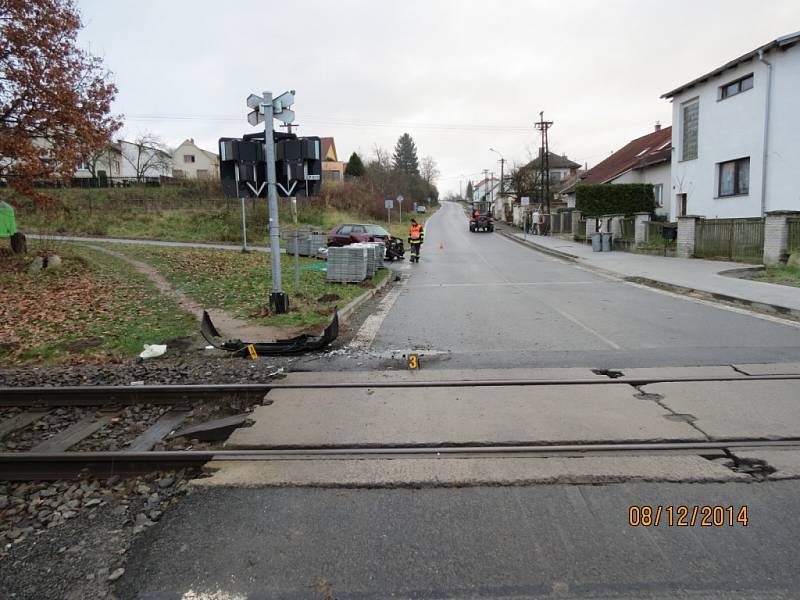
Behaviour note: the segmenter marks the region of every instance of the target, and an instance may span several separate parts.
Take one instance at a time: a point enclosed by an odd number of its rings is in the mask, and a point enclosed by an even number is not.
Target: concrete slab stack
[[[366,279],[368,275],[368,249],[362,245],[352,245],[343,247],[334,247],[328,248],[327,256],[328,260],[327,273],[327,281],[350,282],[360,282]]]

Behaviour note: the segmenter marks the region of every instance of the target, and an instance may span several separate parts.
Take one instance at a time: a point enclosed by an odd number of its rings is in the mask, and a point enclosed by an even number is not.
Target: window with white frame
[[[749,175],[750,159],[747,157],[718,164],[718,197],[723,197],[741,195],[745,195],[749,193]]]
[[[193,155],[183,155],[184,163],[195,163],[195,156]]]
[[[681,160],[685,161],[698,159],[698,140],[699,118],[699,100],[695,99],[683,104],[681,109],[682,115],[682,153]]]
[[[663,184],[655,184],[653,187],[654,195],[657,207],[661,208],[664,206],[663,201]]]

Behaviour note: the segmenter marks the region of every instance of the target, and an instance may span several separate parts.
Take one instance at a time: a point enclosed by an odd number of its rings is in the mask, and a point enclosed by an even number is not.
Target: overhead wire
[[[532,133],[532,126],[480,124],[455,124],[393,121],[377,120],[367,120],[344,118],[333,118],[308,115],[303,117],[303,121],[310,123],[342,126],[347,127],[412,127],[418,129],[450,131],[479,131]],[[204,114],[132,113],[127,115],[123,118],[132,121],[167,121],[171,120],[190,121],[242,121],[244,116]]]

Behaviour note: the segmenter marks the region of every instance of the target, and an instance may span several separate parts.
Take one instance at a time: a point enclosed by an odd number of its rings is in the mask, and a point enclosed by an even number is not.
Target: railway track
[[[166,440],[177,437],[191,438],[198,430],[187,429],[185,436],[178,436],[195,407],[232,404],[247,407],[262,402],[270,389],[478,387],[507,386],[641,385],[669,382],[797,380],[799,375],[737,377],[617,378],[582,380],[525,380],[415,381],[356,383],[288,383],[242,384],[0,388],[0,449],[7,448],[4,444],[14,433],[33,427],[38,420],[55,411],[67,407],[82,407],[90,413],[24,451],[0,451],[0,480],[67,479],[90,475],[100,477],[116,475],[131,476],[164,469],[200,467],[212,460],[333,460],[372,457],[411,458],[510,456],[527,457],[607,455],[680,454],[702,455],[708,458],[731,457],[736,448],[800,448],[800,437],[774,439],[744,438],[698,441],[543,444],[440,446],[434,444],[417,446],[301,447],[254,450],[229,450],[220,445],[198,449],[159,450]],[[119,449],[110,451],[76,450],[84,440],[109,428],[122,408],[143,405],[164,407],[161,415]],[[215,441],[222,442],[232,430],[245,422],[243,415],[219,420],[211,428]]]

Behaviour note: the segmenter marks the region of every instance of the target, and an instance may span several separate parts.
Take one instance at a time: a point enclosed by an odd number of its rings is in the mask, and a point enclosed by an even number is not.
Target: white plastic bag
[[[143,359],[155,358],[161,356],[166,352],[167,348],[167,344],[157,345],[152,345],[144,344],[144,350],[138,356]]]

